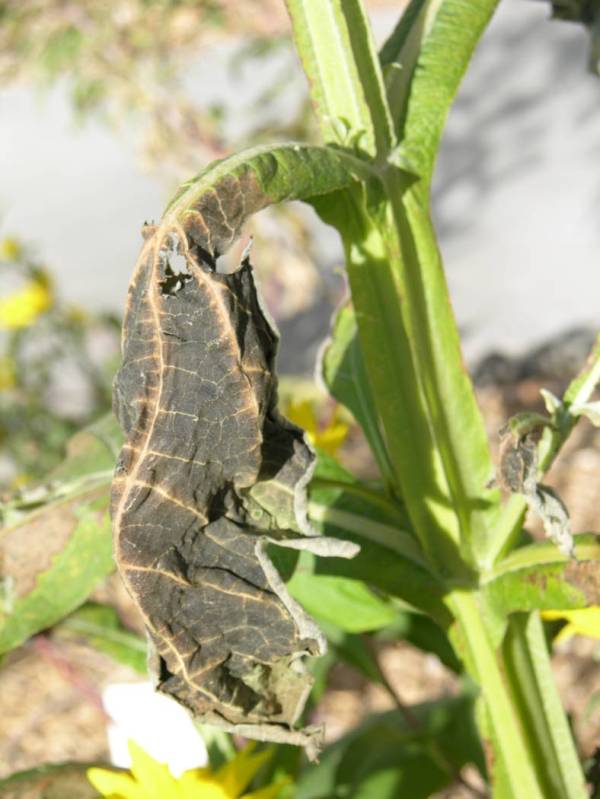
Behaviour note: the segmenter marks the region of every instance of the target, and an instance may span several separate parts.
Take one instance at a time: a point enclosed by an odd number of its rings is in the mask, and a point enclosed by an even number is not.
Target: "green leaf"
[[[96,799],[98,794],[86,777],[86,769],[100,764],[54,764],[43,766],[13,775],[0,781],[0,799]]]
[[[75,436],[70,444],[66,461],[55,473],[49,485],[24,495],[10,510],[10,522],[0,532],[4,561],[0,623],[0,654],[21,644],[35,633],[54,624],[83,603],[100,580],[113,570],[111,528],[108,513],[108,491],[114,463],[114,444],[119,438],[114,420],[108,420]]]
[[[337,625],[342,630],[352,633],[358,633],[378,629],[392,622],[397,614],[392,603],[378,597],[360,581],[338,576],[314,574],[314,556],[303,553],[294,575],[287,585],[289,592],[318,622],[323,619]]]
[[[600,333],[598,336],[584,366],[578,375],[569,385],[564,396],[564,402],[577,407],[587,402],[598,384],[600,380]]]
[[[600,401],[596,401],[592,402],[587,402],[575,407],[571,407],[571,413],[577,416],[585,416],[595,427],[600,427]]]
[[[323,523],[325,515],[331,522],[335,517],[341,523],[343,519],[351,530],[364,537],[388,547],[421,565],[425,563],[418,543],[415,537],[403,505],[395,499],[382,492],[377,486],[372,486],[357,479],[329,454],[318,449],[318,460],[310,487],[310,496],[312,517],[316,524]],[[367,525],[357,521],[357,515],[362,515],[371,522]],[[342,514],[345,508],[349,511],[349,515]]]
[[[141,674],[147,674],[147,647],[145,639],[127,630],[122,625],[115,609],[109,606],[90,602],[80,608],[61,622],[55,629],[55,634],[61,637],[80,640],[100,651],[109,655],[116,661],[130,667]]]
[[[367,15],[360,0],[286,0],[292,22],[295,43],[311,88],[311,95],[325,142],[348,146],[353,144],[370,156],[385,155],[393,143],[392,126],[384,90],[383,78],[376,55]]]
[[[213,257],[223,254],[236,239],[249,216],[270,205],[284,201],[312,198],[348,187],[358,178],[365,178],[372,174],[367,164],[338,149],[293,143],[278,145],[263,145],[245,150],[219,161],[214,162],[192,179],[182,184],[167,207],[161,224],[166,229],[171,225],[182,224],[198,245]],[[211,226],[208,230],[204,217]]]
[[[583,608],[600,602],[600,539],[592,535],[578,535],[574,537],[575,547],[575,560],[563,554],[553,545],[547,542],[529,545],[516,550],[498,564],[494,572],[485,582],[484,591],[491,606],[502,616],[519,611],[529,611],[537,609],[572,609]]]
[[[392,110],[401,127],[398,132],[404,158],[415,166],[422,177],[429,182],[446,117],[475,48],[497,5],[498,0],[481,0],[475,3],[467,3],[462,0],[441,0],[427,3],[421,10],[414,2],[409,7],[412,25],[397,29],[384,47],[382,55],[387,64],[395,62],[412,75],[407,100],[404,92],[398,91],[394,94],[396,105]],[[396,107],[403,102],[405,107]]]
[[[382,47],[380,53],[380,60],[384,73],[388,101],[396,132],[401,132],[403,127],[409,89],[422,41],[426,35],[433,15],[429,13],[431,5],[424,0],[411,0],[405,8],[396,26]],[[402,153],[402,141],[391,154],[389,161],[405,169],[407,162]],[[415,172],[413,165],[405,171]]]
[[[350,540],[360,545],[360,552],[349,561],[338,558],[319,558],[315,564],[315,574],[344,577],[353,580],[361,580],[373,588],[400,599],[430,615],[443,627],[447,626],[451,618],[444,602],[445,587],[430,571],[423,560],[418,543],[412,535],[401,528],[399,518],[376,501],[367,499],[363,493],[355,494],[355,483],[344,469],[320,454],[315,474],[318,480],[309,492],[309,516],[314,526],[324,535]],[[340,483],[333,487],[325,482],[320,484],[318,479],[327,477],[330,481],[335,475]],[[348,481],[348,487],[344,488],[344,480]]]
[[[295,799],[340,799],[347,797],[354,799],[394,799],[405,796],[415,799],[425,798],[453,783],[461,768],[468,762],[482,763],[482,755],[473,722],[473,701],[471,697],[464,695],[410,708],[417,723],[412,728],[398,710],[370,717],[359,727],[325,750],[322,754],[318,765],[305,770],[296,786]]]
[[[393,470],[382,434],[377,409],[371,390],[358,338],[358,333],[354,311],[349,303],[339,309],[335,319],[331,336],[323,352],[321,368],[324,381],[333,397],[350,410],[363,430],[383,476],[388,483],[392,482]]]

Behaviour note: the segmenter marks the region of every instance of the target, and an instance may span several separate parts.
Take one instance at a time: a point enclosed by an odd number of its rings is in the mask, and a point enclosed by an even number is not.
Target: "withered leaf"
[[[187,706],[198,718],[256,738],[306,745],[310,753],[317,751],[320,729],[294,729],[312,684],[303,659],[324,652],[324,639],[315,624],[291,598],[266,553],[268,542],[348,557],[357,548],[315,536],[306,523],[305,490],[314,460],[301,431],[280,416],[276,407],[276,336],[258,300],[251,264],[246,259],[234,274],[215,272],[216,258],[232,243],[246,214],[266,204],[251,170],[243,170],[196,199],[191,210],[178,214],[176,205],[159,226],[145,229],[143,247],[130,287],[123,342],[123,363],[115,381],[115,409],[126,436],[113,483],[112,511],[117,565],[144,617],[155,654],[153,659],[158,689]]]
[[[523,423],[519,429],[520,420],[515,416],[516,422],[512,431],[509,426],[500,433],[503,439],[500,449],[500,460],[498,474],[499,483],[504,489],[524,496],[530,509],[541,519],[547,536],[554,541],[560,552],[571,557],[575,556],[573,539],[568,511],[562,500],[552,488],[537,481],[538,474],[537,441],[542,427],[547,421],[534,414],[523,414]]]

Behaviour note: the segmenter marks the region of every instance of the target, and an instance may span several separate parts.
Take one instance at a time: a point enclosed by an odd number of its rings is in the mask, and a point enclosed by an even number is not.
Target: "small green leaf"
[[[300,558],[300,563],[287,587],[292,596],[318,621],[323,619],[337,625],[342,630],[352,633],[358,633],[378,629],[391,623],[395,619],[396,611],[392,603],[378,597],[360,581],[337,576],[320,575],[313,572],[313,558],[303,553]]]
[[[85,601],[98,582],[113,570],[111,527],[108,512],[106,492],[84,495],[76,501],[57,506],[40,515],[42,521],[34,520],[29,526],[21,525],[8,531],[4,539],[7,547],[14,548],[8,536],[22,535],[30,538],[29,532],[39,532],[40,537],[33,546],[44,548],[43,530],[61,529],[60,550],[55,553],[49,551],[45,562],[35,574],[26,569],[24,574],[9,574],[4,576],[4,612],[0,620],[0,653],[8,651],[21,644],[37,632],[54,624]]]
[[[85,642],[96,649],[109,655],[116,661],[128,666],[142,675],[147,673],[147,645],[144,639],[125,629],[122,625],[115,609],[109,606],[89,602],[80,608],[61,622],[55,629],[55,634],[64,638],[74,638]]]
[[[111,526],[108,515],[108,491],[114,463],[114,445],[119,439],[114,420],[107,419],[74,437],[70,443],[66,460],[51,477],[47,486],[43,486],[38,500],[26,494],[14,503],[10,515],[12,522],[0,530],[4,564],[0,613],[0,654],[21,644],[35,633],[54,624],[83,603],[100,580],[113,570]]]
[[[540,609],[554,610],[583,608],[593,604],[600,604],[600,540],[593,535],[579,535],[574,537],[575,547],[575,560],[560,553],[554,545],[544,543],[531,545],[516,550],[496,567],[495,575],[485,584],[484,591],[491,605],[499,614],[506,616],[513,612]]]
[[[577,406],[582,404],[588,402],[600,379],[600,332],[585,363],[579,374],[572,380],[567,389],[564,396],[564,401],[570,406]]]
[[[548,390],[543,387],[540,391],[542,396],[546,410],[552,417],[562,405],[561,400]]]
[[[375,403],[371,391],[359,342],[355,315],[349,303],[340,308],[335,319],[331,337],[324,350],[321,367],[324,380],[331,394],[351,411],[363,430],[383,476],[388,482],[392,482],[393,471],[386,448]]]
[[[573,406],[569,409],[571,413],[576,416],[585,416],[595,427],[600,427],[600,401],[582,403],[581,405]]]

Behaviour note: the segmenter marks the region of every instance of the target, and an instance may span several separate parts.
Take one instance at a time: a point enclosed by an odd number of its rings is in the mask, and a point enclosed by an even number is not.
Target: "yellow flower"
[[[0,328],[9,329],[17,329],[30,326],[38,316],[48,309],[52,304],[52,295],[49,280],[45,275],[41,274],[33,279],[28,281],[21,289],[0,300]]]
[[[347,436],[350,427],[340,418],[339,406],[336,406],[333,416],[325,427],[319,427],[313,404],[310,400],[302,400],[290,403],[285,412],[290,421],[302,428],[306,433],[309,440],[313,445],[331,455],[335,455]]]
[[[213,771],[209,768],[198,768],[186,772],[176,779],[172,776],[167,766],[156,761],[131,740],[128,745],[132,762],[131,773],[119,772],[96,768],[88,768],[87,775],[89,780],[102,796],[108,799],[275,799],[287,781],[281,780],[266,787],[242,796],[242,792],[271,755],[268,751],[253,754],[254,744],[248,745],[217,771]]]
[[[0,244],[0,261],[11,262],[17,261],[23,251],[20,242],[16,239],[12,237],[6,237]]]
[[[566,640],[574,635],[580,635],[592,638],[600,639],[600,606],[592,606],[584,609],[568,610],[550,610],[542,611],[542,618],[549,621],[554,620],[564,620],[568,622],[560,631],[554,640],[556,643]]]

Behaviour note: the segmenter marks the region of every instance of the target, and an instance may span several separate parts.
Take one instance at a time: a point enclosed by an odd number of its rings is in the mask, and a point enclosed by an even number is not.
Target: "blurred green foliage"
[[[46,267],[39,263],[29,248],[14,239],[5,239],[0,246],[0,285],[2,292],[0,303],[0,491],[7,492],[44,476],[63,459],[66,439],[110,409],[112,376],[117,365],[120,335],[120,319],[113,314],[89,312],[62,300],[54,287],[51,274]]]
[[[195,101],[185,80],[190,65],[205,49],[239,37],[240,47],[231,68],[238,68],[250,59],[260,59],[287,38],[289,24],[282,4],[274,0],[247,0],[244,15],[233,0],[122,0],[117,3],[105,0],[0,0],[0,86],[25,81],[47,90],[59,81],[66,87],[78,120],[92,113],[117,129],[131,129],[132,120],[140,127],[143,153],[152,168],[171,168],[177,181],[219,155],[235,142],[226,142],[224,134],[225,117],[221,103],[202,106]],[[289,75],[278,72],[262,100],[269,103],[289,83]]]

